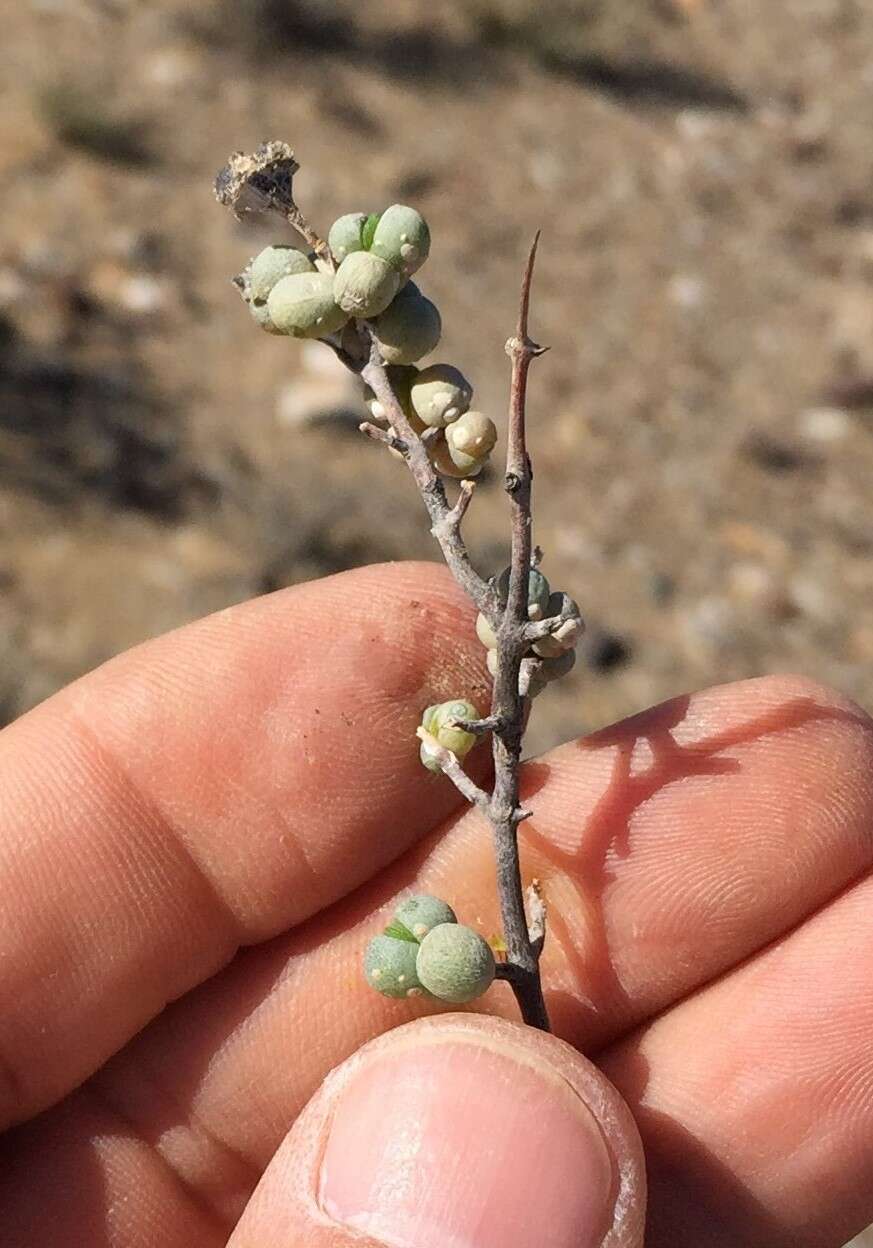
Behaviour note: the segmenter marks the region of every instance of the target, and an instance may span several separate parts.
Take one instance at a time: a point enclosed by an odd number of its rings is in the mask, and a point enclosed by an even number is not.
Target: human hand
[[[420,769],[414,733],[423,706],[463,692],[484,705],[488,692],[471,618],[445,572],[432,565],[392,565],[342,575],[231,609],[118,658],[0,733],[0,1130],[0,1243],[15,1248],[214,1248],[374,1248],[587,1248],[612,1223],[611,1248],[637,1248],[642,1190],[633,1127],[592,1066],[558,1041],[496,1018],[439,1013],[435,1003],[386,1001],[363,982],[361,952],[398,890],[434,891],[488,935],[499,930],[488,829],[447,782]],[[543,971],[555,1032],[594,1060],[625,1098],[643,1136],[649,1173],[647,1248],[835,1248],[873,1217],[873,730],[858,708],[803,680],[780,677],[721,687],[659,707],[527,765],[523,793],[535,816],[521,827],[524,875],[542,880],[550,910]],[[498,983],[473,1008],[514,1020],[510,989]],[[325,1076],[373,1037],[421,1015],[438,1015],[375,1042],[316,1093]],[[312,1198],[324,1154],[323,1208]],[[618,1173],[628,1207],[613,1209]],[[471,770],[488,766],[484,749],[470,756]]]

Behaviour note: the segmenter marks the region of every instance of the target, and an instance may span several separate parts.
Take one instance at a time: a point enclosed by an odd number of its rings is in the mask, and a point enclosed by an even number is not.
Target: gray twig
[[[497,629],[497,672],[494,683],[491,714],[502,722],[493,735],[494,783],[490,814],[495,840],[498,885],[508,959],[517,969],[513,987],[525,1022],[548,1031],[549,1022],[540,980],[538,960],[525,915],[518,846],[518,827],[524,814],[519,805],[519,771],[526,702],[519,688],[520,667],[527,645],[524,634],[528,619],[528,581],[532,558],[531,463],[526,444],[526,389],[530,363],[544,350],[528,337],[528,318],[532,277],[539,237],[538,233],[531,247],[523,276],[516,333],[506,345],[512,364],[505,487],[511,504],[511,554],[509,586],[505,611]]]
[[[476,481],[471,479],[463,479],[460,483],[460,491],[457,501],[448,513],[447,522],[454,527],[459,530],[467,510],[472,500],[476,487]],[[427,432],[439,432],[429,430]]]
[[[475,805],[485,813],[489,810],[490,800],[488,794],[477,786],[462,768],[455,754],[442,746],[424,727],[419,727],[416,734],[439,764],[443,772],[470,803]]]
[[[384,429],[370,422],[365,421],[358,426],[359,430],[375,441],[381,442],[405,456],[407,449],[406,444],[389,430]]]
[[[463,512],[449,506],[443,484],[428,456],[426,448],[411,426],[393,390],[372,329],[367,326],[370,342],[370,355],[360,374],[384,409],[387,421],[406,446],[405,458],[431,519],[431,532],[438,542],[448,566],[458,583],[482,613],[493,623],[499,616],[496,595],[491,585],[475,571],[460,532],[460,522]]]
[[[459,728],[474,735],[481,736],[492,732],[501,725],[501,721],[497,717],[489,715],[490,716],[475,720],[464,720],[454,721],[454,726]]]

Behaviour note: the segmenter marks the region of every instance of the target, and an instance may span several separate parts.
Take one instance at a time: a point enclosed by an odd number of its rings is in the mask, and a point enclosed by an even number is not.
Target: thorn
[[[520,299],[517,337],[524,345],[527,341],[528,313],[529,309],[531,286],[535,262],[541,231],[537,230],[531,245],[524,272]]]

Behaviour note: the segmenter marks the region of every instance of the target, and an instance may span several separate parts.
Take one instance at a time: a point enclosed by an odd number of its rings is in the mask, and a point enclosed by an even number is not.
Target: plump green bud
[[[333,295],[336,303],[348,313],[358,318],[373,318],[384,312],[396,295],[400,286],[400,274],[388,262],[369,252],[359,251],[350,253],[341,263],[334,277]]]
[[[478,712],[474,704],[466,699],[454,699],[434,706],[427,715],[426,729],[439,739],[441,745],[459,755],[459,750],[466,754],[476,739],[473,735],[453,726],[459,721],[478,719]]]
[[[535,697],[549,684],[568,674],[574,667],[576,660],[576,649],[570,649],[555,657],[544,659],[530,682],[529,691],[529,697]]]
[[[497,648],[497,639],[494,630],[484,615],[479,613],[476,623],[476,632],[479,639],[488,650],[492,650]]]
[[[450,458],[457,467],[470,471],[483,463],[495,445],[497,438],[497,428],[492,420],[479,411],[468,410],[446,428],[445,439]]]
[[[399,292],[391,304],[376,322],[376,337],[384,360],[390,364],[412,364],[435,349],[441,336],[441,317],[435,304],[424,296],[413,283],[408,283]]]
[[[299,338],[320,338],[337,331],[345,325],[349,315],[337,306],[333,297],[333,282],[331,276],[314,271],[310,273],[292,275],[280,279],[272,289],[267,301],[269,315],[279,332]]]
[[[565,608],[565,603],[570,611],[570,617],[557,627],[555,631],[534,644],[532,648],[535,653],[544,658],[555,658],[574,648],[584,631],[584,624],[577,604],[565,594],[557,592],[550,595],[544,613],[545,618],[559,615]]]
[[[464,700],[454,700],[428,707],[422,717],[422,725],[426,731],[436,739],[439,745],[455,754],[458,759],[464,759],[477,742],[476,735],[454,726],[455,721],[475,720],[479,717],[477,709],[471,702]],[[426,744],[422,742],[420,756],[423,765],[430,770],[437,772],[441,770],[438,762],[431,755]]]
[[[372,252],[392,264],[408,278],[424,264],[430,249],[430,233],[427,224],[421,215],[413,208],[398,204],[390,207],[382,214],[375,229],[371,245]]]
[[[498,665],[498,657],[496,648],[488,648],[486,656],[486,666],[488,671],[492,678],[496,678]]]
[[[455,1004],[467,1003],[481,996],[490,986],[495,976],[496,966],[493,951],[485,939],[472,929],[456,923],[436,925],[423,939],[418,949],[416,964],[418,980],[425,989],[438,999]]]
[[[472,387],[459,370],[447,364],[435,364],[421,370],[411,390],[411,399],[414,409],[425,425],[433,427],[444,427],[456,420],[468,409],[472,398]]]
[[[429,895],[414,895],[402,901],[395,912],[394,919],[401,924],[420,942],[432,928],[442,924],[452,924],[458,922],[455,913],[447,903],[437,897]]]
[[[368,944],[364,958],[364,971],[368,983],[383,995],[395,998],[404,998],[424,995],[422,986],[417,974],[416,963],[420,946],[417,942],[396,938],[383,934],[375,936]]]
[[[314,272],[315,267],[312,261],[302,252],[290,246],[279,245],[265,247],[254,259],[249,268],[249,290],[252,300],[256,302],[266,301],[272,289],[281,278],[297,274]]]
[[[528,588],[528,612],[530,620],[538,620],[543,618],[549,613],[547,609],[551,592],[549,584],[544,575],[535,568],[531,568],[529,575]],[[506,568],[498,578],[496,586],[498,597],[501,605],[505,606],[508,599],[510,576],[510,569]]]
[[[350,213],[342,216],[336,220],[329,230],[327,242],[334,259],[338,265],[350,254],[364,249],[363,236],[363,230],[367,218],[365,213]]]
[[[454,478],[467,478],[479,475],[484,465],[484,461],[474,460],[467,456],[453,455],[444,439],[440,439],[428,445],[428,454],[434,466],[441,475]],[[455,461],[462,460],[461,464]]]

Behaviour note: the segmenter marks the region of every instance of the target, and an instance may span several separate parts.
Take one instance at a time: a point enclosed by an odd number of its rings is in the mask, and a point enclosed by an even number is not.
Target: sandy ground
[[[398,467],[336,422],[305,428],[299,416],[348,403],[306,350],[254,332],[226,280],[276,229],[239,227],[210,200],[210,178],[229,150],[274,134],[292,141],[304,165],[297,190],[318,224],[341,211],[411,199],[430,217],[436,244],[422,284],[441,303],[446,329],[439,356],[457,362],[477,383],[477,401],[502,421],[507,377],[502,345],[511,326],[521,256],[536,226],[544,230],[533,327],[552,350],[535,372],[530,415],[539,496],[537,533],[551,577],[580,598],[595,637],[575,682],[537,704],[534,748],[693,686],[772,670],[801,669],[873,705],[873,519],[868,486],[873,460],[873,224],[868,123],[873,95],[873,10],[863,4],[791,2],[749,15],[743,3],[619,6],[594,19],[588,5],[556,5],[552,24],[524,26],[527,5],[445,4],[402,4],[353,21],[351,6],[319,7],[260,3],[261,21],[230,20],[220,4],[41,3],[21,6],[7,22],[0,161],[7,193],[0,271],[3,367],[0,385],[0,623],[4,655],[0,701],[8,718],[129,643],[251,594],[368,560],[432,555],[417,501]],[[497,570],[505,556],[504,510],[493,479],[471,519],[470,537],[482,567]]]
[[[805,671],[873,707],[873,190],[869,121],[873,107],[873,7],[858,0],[792,0],[752,9],[740,0],[552,4],[546,24],[526,2],[405,0],[372,6],[255,0],[251,4],[35,0],[4,15],[0,162],[5,208],[0,257],[0,714],[7,720],[123,647],[237,600],[365,561],[433,556],[417,498],[399,466],[352,431],[358,400],[316,351],[257,333],[227,281],[277,230],[236,225],[211,199],[211,179],[230,151],[275,136],[292,142],[302,163],[298,195],[322,229],[340,212],[412,201],[429,217],[436,242],[421,285],[440,304],[446,329],[438,357],[459,364],[477,384],[477,403],[503,422],[508,374],[502,347],[511,327],[521,260],[535,228],[544,230],[532,329],[552,350],[535,368],[529,417],[537,475],[537,534],[551,579],[579,599],[592,627],[576,676],[537,703],[529,741],[534,750],[690,688],[769,671]],[[469,535],[479,565],[496,572],[506,559],[505,511],[495,475],[471,512]]]

